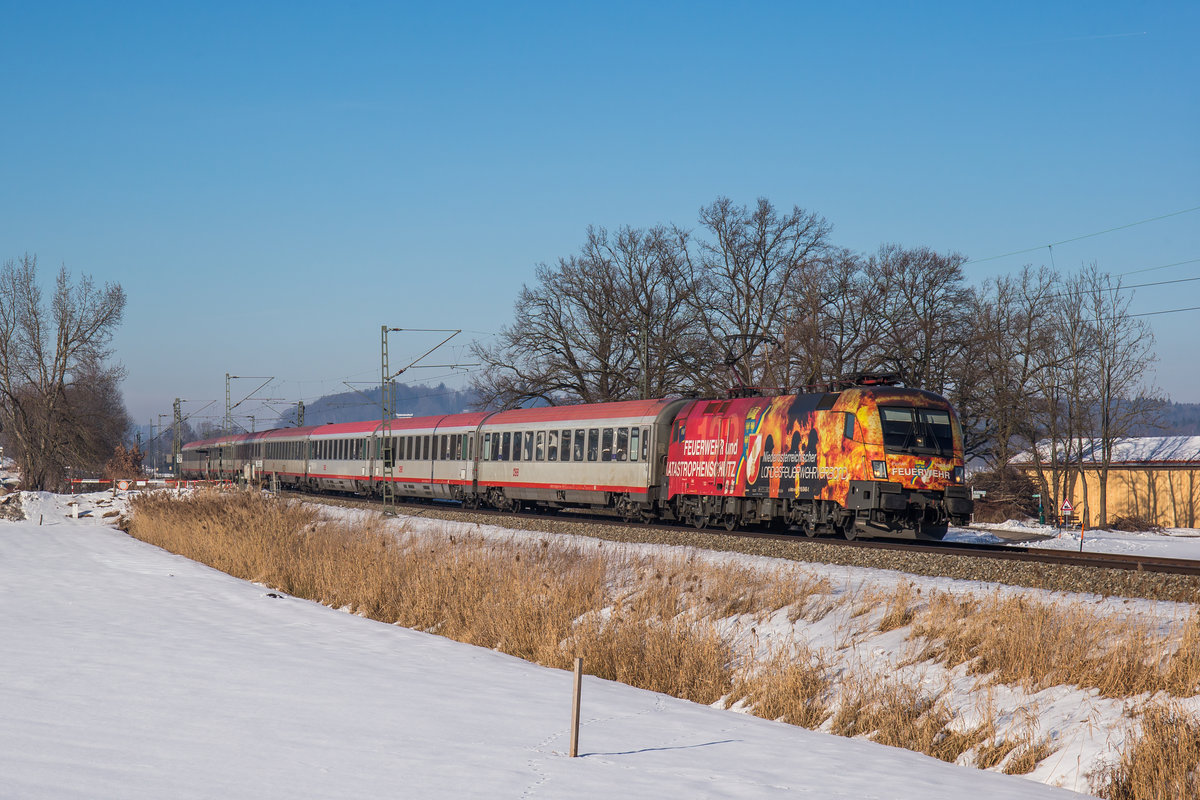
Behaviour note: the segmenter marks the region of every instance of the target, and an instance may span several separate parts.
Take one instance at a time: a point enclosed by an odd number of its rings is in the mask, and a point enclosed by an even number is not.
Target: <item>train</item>
[[[242,480],[269,483],[285,488],[461,503],[464,508],[557,511],[570,508],[601,509],[632,522],[676,521],[702,528],[782,527],[808,536],[829,535],[935,540],[943,538],[949,526],[968,523],[974,505],[965,478],[962,430],[952,405],[940,395],[861,375],[847,385],[806,393],[712,399],[668,398],[529,408],[285,428],[192,441],[182,448],[181,477],[188,480]]]

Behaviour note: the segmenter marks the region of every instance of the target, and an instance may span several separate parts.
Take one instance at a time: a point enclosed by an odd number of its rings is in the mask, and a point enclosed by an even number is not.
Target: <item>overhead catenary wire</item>
[[[1050,248],[1051,256],[1053,247],[1115,232],[1133,227],[1174,217],[1193,212],[1200,211],[1200,205],[1117,226],[1102,230],[1041,245],[1026,248],[996,255],[964,261],[963,266],[995,260],[1038,251],[1042,249]]]

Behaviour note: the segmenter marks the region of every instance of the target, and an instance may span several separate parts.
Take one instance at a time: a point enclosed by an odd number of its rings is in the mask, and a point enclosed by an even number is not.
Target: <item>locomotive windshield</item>
[[[889,451],[933,455],[951,455],[953,451],[953,423],[949,411],[934,409],[919,409],[908,407],[880,407],[884,444]]]

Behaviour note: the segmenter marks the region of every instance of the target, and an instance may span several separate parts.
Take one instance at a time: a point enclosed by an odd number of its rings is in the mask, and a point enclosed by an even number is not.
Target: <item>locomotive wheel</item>
[[[705,528],[708,522],[708,518],[707,515],[699,511],[695,511],[691,517],[691,524],[697,529],[701,529]]]
[[[739,519],[737,515],[730,513],[724,516],[723,525],[727,531],[734,531],[738,526]]]
[[[799,524],[799,528],[806,538],[814,538],[817,534],[815,529],[811,522],[804,520]]]
[[[853,520],[849,520],[840,525],[843,536],[846,540],[851,541],[855,540],[857,533],[856,527]]]

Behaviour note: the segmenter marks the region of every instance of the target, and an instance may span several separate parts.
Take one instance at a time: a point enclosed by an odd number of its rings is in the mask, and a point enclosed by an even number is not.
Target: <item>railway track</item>
[[[441,502],[396,503],[397,511],[415,516],[488,524],[555,533],[586,535],[619,541],[682,545],[807,561],[904,570],[920,574],[1028,585],[1033,587],[1174,600],[1200,601],[1200,561],[1132,555],[1081,552],[989,543],[923,542],[805,537],[799,534],[773,531],[702,529],[670,523],[636,524],[603,514],[566,510],[556,514],[469,509]],[[344,506],[384,510],[382,501],[331,494],[288,493],[289,496]],[[1016,569],[987,567],[987,562],[1008,565]],[[1109,573],[1123,573],[1125,577],[1114,580]]]

